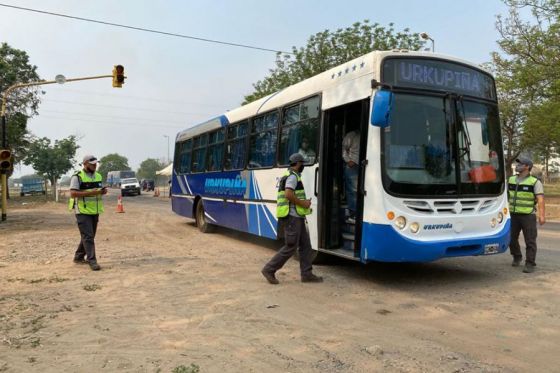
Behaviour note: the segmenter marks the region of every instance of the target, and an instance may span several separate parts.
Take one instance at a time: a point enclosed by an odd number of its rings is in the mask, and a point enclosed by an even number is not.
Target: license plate
[[[499,251],[499,244],[489,244],[484,246],[484,254],[486,255],[497,254]]]

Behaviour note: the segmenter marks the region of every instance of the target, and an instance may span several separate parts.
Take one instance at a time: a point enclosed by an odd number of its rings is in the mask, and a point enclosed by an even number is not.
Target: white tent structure
[[[171,176],[172,174],[173,167],[173,163],[170,164],[164,168],[158,171],[156,171],[156,175],[167,176]]]

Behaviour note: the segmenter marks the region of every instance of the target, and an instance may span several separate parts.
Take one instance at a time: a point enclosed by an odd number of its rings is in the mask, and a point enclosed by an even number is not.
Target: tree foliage
[[[506,160],[509,165],[522,152],[530,152],[547,167],[550,158],[555,155],[560,143],[560,134],[558,130],[560,123],[560,112],[552,109],[560,105],[560,3],[556,0],[503,0],[510,8],[507,17],[498,17],[496,26],[501,38],[498,42],[503,54],[493,53],[493,65],[496,70],[497,86],[499,90],[503,131],[506,138]],[[525,21],[519,12],[523,9],[530,9],[531,19]]]
[[[105,156],[100,159],[100,165],[97,170],[102,176],[105,181],[109,171],[122,171],[131,169],[128,164],[128,160],[126,157],[122,156],[117,153],[112,153]]]
[[[31,139],[27,129],[27,120],[32,116],[37,114],[37,109],[40,102],[39,96],[42,92],[36,87],[30,87],[14,90],[8,97],[6,109],[8,138],[7,143],[12,149],[16,160],[20,160],[24,158],[25,154],[25,150]],[[29,57],[25,51],[12,48],[6,43],[0,43],[0,95],[2,95],[7,88],[15,84],[20,83],[36,82],[40,80],[36,66],[30,64]]]
[[[156,171],[162,170],[167,164],[157,159],[149,158],[141,163],[139,168],[137,172],[138,179],[151,179],[155,180],[156,176]]]
[[[54,193],[57,180],[63,175],[69,171],[74,167],[74,159],[78,148],[77,141],[75,136],[70,136],[67,138],[57,140],[51,146],[51,140],[45,137],[34,139],[30,142],[28,152],[24,160],[24,164],[32,166],[38,175],[46,179],[50,180]]]
[[[417,33],[411,33],[408,28],[396,33],[391,22],[388,28],[381,26],[377,23],[370,24],[368,19],[362,22],[356,22],[350,27],[333,31],[327,30],[317,33],[309,38],[306,46],[298,48],[293,45],[292,50],[293,55],[277,54],[275,63],[276,67],[270,70],[270,75],[254,84],[254,92],[244,97],[244,104],[249,103],[348,61],[375,50],[403,49],[416,50],[420,49],[424,44]]]

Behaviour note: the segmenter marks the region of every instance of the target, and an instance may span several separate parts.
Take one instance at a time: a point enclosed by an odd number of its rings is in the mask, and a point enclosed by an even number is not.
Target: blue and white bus
[[[506,194],[502,143],[495,85],[491,75],[474,64],[444,55],[400,50],[372,52],[259,100],[235,109],[177,134],[172,182],[172,208],[175,213],[195,220],[201,231],[206,232],[214,226],[221,226],[273,239],[279,238],[278,222],[275,216],[277,184],[288,165],[288,156],[299,151],[307,158],[302,177],[307,194],[312,198],[312,213],[307,220],[313,247],[321,255],[335,255],[359,261],[424,262],[447,257],[486,255],[504,252],[508,248],[510,221]],[[350,224],[346,218],[342,149],[343,135],[352,130],[360,131],[360,156],[356,224]]]

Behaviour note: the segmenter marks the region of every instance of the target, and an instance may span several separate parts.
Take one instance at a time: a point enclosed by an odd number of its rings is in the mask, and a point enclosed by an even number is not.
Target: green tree
[[[45,137],[34,139],[30,142],[28,152],[24,160],[24,164],[32,166],[35,171],[43,178],[50,181],[53,188],[53,195],[56,195],[56,188],[57,180],[63,175],[72,169],[74,165],[74,160],[78,147],[76,137],[72,135],[67,138],[56,140],[51,146],[51,140]]]
[[[498,16],[496,26],[500,36],[498,42],[503,54],[493,53],[493,64],[497,71],[497,86],[500,98],[500,109],[502,117],[502,127],[506,143],[506,161],[509,165],[522,152],[529,151],[544,164],[547,171],[549,161],[556,154],[560,140],[560,134],[557,130],[560,119],[560,111],[550,109],[560,106],[560,3],[556,0],[503,0],[510,8],[507,17]],[[529,21],[524,20],[520,14],[521,7],[529,9],[532,17]]]
[[[157,159],[149,158],[141,163],[139,168],[137,172],[138,179],[150,179],[155,180],[156,176],[156,171],[162,170],[167,164]]]
[[[104,180],[106,180],[109,171],[122,171],[131,169],[128,164],[128,160],[126,157],[122,156],[117,153],[112,153],[105,156],[100,159],[100,165],[97,171],[101,174]]]
[[[20,160],[24,158],[25,154],[25,150],[29,144],[31,138],[27,129],[27,120],[31,117],[37,114],[37,109],[40,102],[39,94],[42,94],[38,87],[31,87],[14,90],[8,98],[6,108],[7,124],[7,143],[11,147],[16,160]],[[35,82],[40,80],[37,70],[37,66],[31,65],[29,61],[29,57],[25,51],[12,48],[6,43],[0,43],[0,95],[3,96],[3,92],[9,87],[18,83],[24,83]]]
[[[424,44],[417,33],[413,33],[407,28],[400,32],[395,32],[392,22],[387,29],[377,23],[370,24],[368,19],[362,22],[356,22],[350,27],[333,31],[327,30],[317,33],[309,38],[306,46],[298,48],[293,45],[292,50],[293,55],[286,55],[277,54],[275,63],[276,67],[270,70],[270,75],[254,84],[254,92],[244,97],[244,104],[249,103],[348,61],[375,50],[388,50],[396,48],[414,50],[420,49]]]

